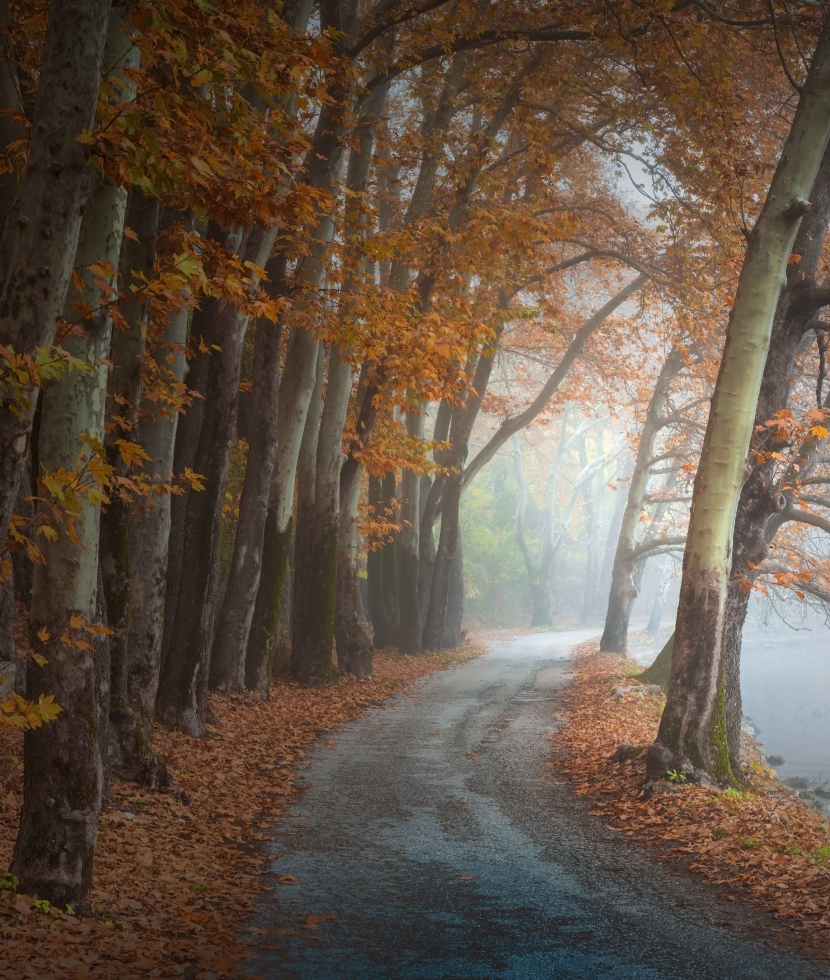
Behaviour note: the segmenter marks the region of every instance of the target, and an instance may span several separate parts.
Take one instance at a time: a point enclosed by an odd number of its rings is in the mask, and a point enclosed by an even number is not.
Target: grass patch
[[[809,855],[809,857],[813,862],[822,866],[826,866],[830,861],[830,845],[819,848]]]
[[[753,801],[756,799],[756,795],[752,793],[745,791],[736,790],[732,788],[728,788],[723,792],[723,796],[729,798]]]

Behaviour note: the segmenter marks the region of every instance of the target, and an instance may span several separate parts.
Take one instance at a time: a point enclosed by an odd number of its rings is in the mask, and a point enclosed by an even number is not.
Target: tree
[[[726,340],[696,480],[685,553],[669,695],[657,738],[648,755],[649,776],[660,779],[668,769],[682,769],[699,780],[729,782],[735,779],[728,749],[723,634],[728,588],[730,555],[735,514],[773,320],[786,269],[802,216],[809,210],[809,195],[830,135],[830,20],[826,22],[818,41],[791,128],[762,211],[752,231],[727,330]]]
[[[17,215],[5,222],[0,243],[0,345],[4,350],[2,409],[0,413],[0,535],[6,539],[19,481],[29,447],[29,438],[37,397],[38,361],[49,361],[58,321],[64,310],[82,218],[93,181],[86,145],[80,139],[92,125],[98,93],[109,3],[105,0],[86,0],[80,5],[64,0],[51,4],[37,97],[34,109],[27,168],[19,190]]]
[[[102,458],[107,370],[103,363],[109,350],[112,322],[106,305],[112,284],[105,270],[117,269],[126,204],[126,191],[98,174],[81,229],[76,258],[83,287],[71,299],[65,316],[71,323],[81,311],[81,327],[63,340],[65,352],[75,363],[44,387],[38,446],[39,476],[47,488],[63,481],[66,528],[46,535],[44,562],[35,568],[31,616],[32,637],[39,657],[31,662],[27,679],[28,696],[55,695],[63,710],[58,722],[27,732],[24,753],[25,779],[24,803],[12,867],[26,890],[61,906],[69,904],[86,911],[92,882],[92,865],[104,785],[93,645],[87,640],[87,629],[95,623],[98,570],[99,507],[102,500],[106,467]],[[118,70],[128,68],[137,55],[125,26],[124,8],[112,8],[107,33],[106,64],[117,66],[107,80],[123,102],[134,96],[132,85]],[[64,12],[59,4],[53,8],[53,17],[62,12],[67,20],[50,22],[50,32],[67,31],[79,42],[92,40],[74,35],[76,10]],[[95,19],[84,24],[88,31],[98,25]],[[62,56],[73,58],[79,53],[71,50]],[[65,67],[78,69],[69,59]],[[99,715],[107,719],[106,706]]]

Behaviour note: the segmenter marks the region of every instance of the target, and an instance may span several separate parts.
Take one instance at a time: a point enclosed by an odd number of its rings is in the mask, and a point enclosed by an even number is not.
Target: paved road
[[[309,785],[287,819],[276,827],[274,874],[297,876],[299,885],[278,885],[265,900],[258,925],[296,928],[309,914],[335,916],[311,930],[297,929],[297,936],[265,941],[253,970],[278,980],[564,980],[568,978],[687,978],[719,980],[822,978],[830,973],[769,945],[768,919],[752,919],[688,876],[671,872],[587,815],[587,805],[543,776],[558,687],[567,682],[568,649],[596,632],[575,631],[531,636],[495,645],[486,656],[422,682],[411,696],[396,699],[397,710],[374,710],[310,754]]]

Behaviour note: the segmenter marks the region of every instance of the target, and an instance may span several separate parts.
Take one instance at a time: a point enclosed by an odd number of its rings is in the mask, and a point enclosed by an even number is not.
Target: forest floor
[[[655,738],[666,696],[631,692],[612,698],[615,687],[639,685],[634,675],[644,668],[621,656],[598,653],[598,640],[588,640],[573,650],[574,684],[563,692],[562,724],[551,738],[556,752],[553,768],[567,777],[577,795],[592,799],[592,815],[602,817],[607,827],[654,849],[659,860],[684,866],[727,891],[729,899],[762,908],[784,921],[795,939],[825,962],[830,961],[830,828],[826,820],[778,783],[773,771],[764,767],[755,743],[747,739],[750,781],[744,791],[717,792],[697,786],[667,783],[665,792],[644,796],[645,762],[643,757],[619,763],[609,759],[621,745],[648,746]]]
[[[383,651],[375,655],[373,680],[361,681],[346,677],[339,685],[325,689],[303,689],[287,683],[275,683],[268,703],[255,696],[212,696],[211,705],[220,721],[202,741],[160,728],[155,737],[156,749],[178,782],[178,792],[156,792],[116,782],[100,821],[91,917],[80,919],[8,889],[8,877],[0,883],[0,958],[0,976],[52,980],[159,978],[180,977],[207,980],[249,975],[244,962],[249,942],[263,931],[246,926],[258,895],[267,889],[268,855],[260,843],[272,839],[271,828],[301,790],[306,747],[314,740],[363,714],[419,679],[477,656],[482,649],[469,643],[463,648],[416,658]],[[10,866],[22,796],[22,772],[15,762],[23,753],[19,730],[0,729],[0,870]],[[313,938],[314,923],[309,923],[307,936]]]

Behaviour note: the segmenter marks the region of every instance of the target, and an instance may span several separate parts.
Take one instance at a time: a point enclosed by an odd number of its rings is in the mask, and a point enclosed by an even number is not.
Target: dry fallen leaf
[[[326,921],[333,921],[336,916],[325,914],[308,914],[301,924],[301,928],[308,929],[316,929],[319,924]]]

